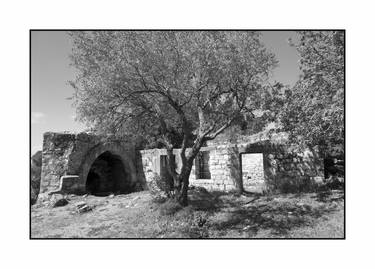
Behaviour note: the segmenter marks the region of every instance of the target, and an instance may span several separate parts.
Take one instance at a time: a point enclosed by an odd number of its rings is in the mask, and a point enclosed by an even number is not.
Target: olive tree
[[[74,96],[78,117],[99,132],[122,134],[136,133],[148,138],[156,138],[167,150],[168,170],[173,179],[174,196],[182,205],[186,205],[189,179],[194,160],[200,149],[207,141],[215,138],[238,120],[243,113],[248,113],[261,107],[263,86],[271,70],[277,63],[273,54],[267,51],[261,41],[259,32],[241,31],[92,31],[82,32],[74,31],[70,33],[74,45],[71,57],[72,63],[78,71],[77,78],[70,83],[76,90]],[[181,170],[177,172],[172,161],[173,150],[180,147]]]
[[[280,108],[281,120],[285,130],[290,134],[290,142],[298,144],[302,146],[319,146],[321,152],[327,155],[334,154],[342,154],[344,149],[344,91],[345,87],[344,82],[344,55],[345,44],[344,31],[298,31],[299,40],[293,44],[300,56],[300,66],[302,73],[300,78],[292,89],[286,92],[285,99],[285,106]]]

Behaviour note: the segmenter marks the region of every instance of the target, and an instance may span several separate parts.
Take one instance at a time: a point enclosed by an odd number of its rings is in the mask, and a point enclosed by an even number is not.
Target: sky
[[[64,131],[79,132],[85,129],[84,124],[75,121],[75,109],[71,100],[66,99],[72,96],[73,90],[68,83],[69,80],[73,80],[75,76],[75,70],[70,65],[69,55],[71,51],[72,47],[69,36],[63,31],[33,31],[31,34],[31,150],[33,155],[38,150],[42,150],[43,133],[49,131],[59,132]],[[278,81],[292,86],[297,80],[300,72],[298,66],[298,56],[296,50],[288,44],[288,37],[296,38],[295,33],[290,31],[264,31],[262,37],[265,46],[275,54],[279,64],[270,78],[271,81]]]

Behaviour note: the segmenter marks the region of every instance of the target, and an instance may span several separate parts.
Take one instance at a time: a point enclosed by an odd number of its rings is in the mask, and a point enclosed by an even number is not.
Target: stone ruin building
[[[42,158],[42,167],[39,199],[43,199],[54,193],[77,194],[90,193],[94,194],[117,193],[127,193],[147,189],[148,184],[156,174],[162,177],[168,177],[166,166],[166,150],[162,149],[136,150],[134,145],[130,141],[106,138],[85,133],[60,133],[46,132],[44,136]],[[195,161],[190,178],[190,185],[204,187],[209,190],[228,191],[240,189],[251,192],[282,188],[286,186],[305,186],[322,180],[324,176],[323,161],[315,151],[307,150],[299,154],[291,152],[281,143],[273,140],[268,137],[254,136],[241,139],[235,143],[221,143],[213,142],[202,148]],[[177,171],[181,166],[181,161],[179,155],[179,148],[174,150]]]

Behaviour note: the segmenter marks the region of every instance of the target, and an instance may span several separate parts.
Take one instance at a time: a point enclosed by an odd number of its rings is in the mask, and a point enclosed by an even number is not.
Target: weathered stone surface
[[[76,204],[76,206],[77,212],[81,214],[84,213],[88,212],[93,210],[93,208],[85,203],[84,202]]]
[[[318,154],[307,150],[301,153],[297,153],[279,144],[274,144],[261,136],[258,141],[253,137],[252,142],[242,143],[237,144],[227,143],[202,148],[201,151],[209,151],[209,170],[211,175],[211,179],[196,179],[195,164],[192,169],[189,181],[192,186],[200,186],[209,190],[228,191],[244,189],[251,192],[260,192],[276,190],[282,188],[287,184],[302,185],[308,185],[313,184],[314,178],[317,182],[323,175],[323,163]],[[147,182],[151,181],[154,173],[160,174],[160,155],[166,155],[166,151],[162,149],[154,149],[140,151],[144,176]],[[174,149],[177,171],[181,168],[181,160],[179,154],[179,149]]]
[[[31,204],[35,204],[36,200],[37,200],[40,188],[41,175],[42,163],[42,151],[37,151],[31,158],[31,164],[30,193],[30,200]]]
[[[104,159],[110,162],[109,167],[111,175],[107,174],[107,179],[112,178],[123,179],[124,182],[120,181],[109,184],[111,188],[115,189],[136,188],[138,190],[143,188],[142,175],[137,176],[136,157],[134,145],[128,141],[123,139],[121,140],[110,137],[103,137],[85,133],[58,133],[48,132],[44,134],[42,159],[41,180],[40,192],[46,197],[44,194],[57,192],[66,193],[74,193],[81,194],[87,192],[87,180],[93,164],[99,157],[106,155],[114,157]],[[121,176],[119,170],[123,171]]]
[[[65,175],[60,178],[60,185],[59,189],[63,192],[67,193],[74,192],[79,186],[79,176],[75,175]]]
[[[146,188],[153,180],[155,174],[161,176],[164,172],[160,156],[168,154],[165,149],[156,149],[136,151],[133,145],[127,141],[120,140],[83,133],[78,134],[49,132],[44,134],[40,191],[42,197],[49,193],[84,193],[90,191],[87,184],[91,182],[94,189],[98,188],[101,192],[116,193],[116,189],[124,189],[141,190]],[[208,175],[205,179],[195,178],[203,173],[196,173],[196,168],[194,164],[189,179],[191,185],[204,187],[208,190],[228,191],[235,190],[273,190],[283,188],[289,184],[302,185],[316,184],[323,175],[323,161],[316,152],[308,151],[297,153],[281,144],[273,142],[265,136],[255,136],[248,140],[241,140],[236,144],[232,142],[218,145],[213,144],[200,150],[208,153]],[[174,149],[177,172],[181,169],[180,149]],[[127,179],[123,181],[110,181],[113,177]],[[188,154],[190,149],[186,149]]]

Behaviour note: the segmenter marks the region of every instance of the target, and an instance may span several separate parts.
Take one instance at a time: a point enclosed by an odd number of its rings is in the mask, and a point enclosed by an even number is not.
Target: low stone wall
[[[201,148],[201,152],[209,152],[209,170],[211,175],[211,179],[202,179],[196,178],[196,165],[193,165],[192,171],[189,179],[190,185],[204,187],[209,190],[229,191],[236,190],[254,191],[258,192],[280,190],[284,191],[288,188],[292,189],[296,187],[301,188],[309,186],[322,179],[324,174],[323,167],[323,160],[315,153],[307,149],[302,153],[296,153],[288,151],[285,146],[269,144],[267,141],[259,143],[249,143],[235,144],[215,145]],[[154,173],[161,175],[160,164],[161,155],[167,155],[166,150],[162,149],[153,149],[140,151],[145,178],[147,182],[151,181]],[[176,149],[174,152],[176,162],[177,172],[181,170],[181,160],[179,154],[180,150]]]
[[[323,161],[315,151],[307,150],[301,153],[292,152],[282,145],[273,144],[262,137],[261,141],[248,143],[213,145],[201,148],[201,152],[208,152],[208,154],[202,154],[205,163],[200,168],[200,173],[196,172],[197,166],[196,162],[193,166],[189,180],[191,185],[204,187],[209,190],[229,191],[234,190],[259,191],[280,189],[285,190],[292,188],[303,188],[323,179],[324,175],[323,166]],[[162,175],[161,156],[167,154],[166,149],[156,149],[136,151],[132,143],[125,140],[116,140],[105,137],[101,137],[84,133],[75,134],[69,133],[55,133],[49,132],[44,134],[40,191],[42,195],[58,191],[82,193],[86,191],[86,181],[89,172],[96,159],[107,151],[122,162],[125,171],[128,185],[134,190],[141,190],[147,188],[147,183],[152,180],[154,174]],[[174,149],[177,173],[181,168],[180,149]],[[197,178],[198,174],[207,178]],[[208,168],[204,165],[208,164]]]

